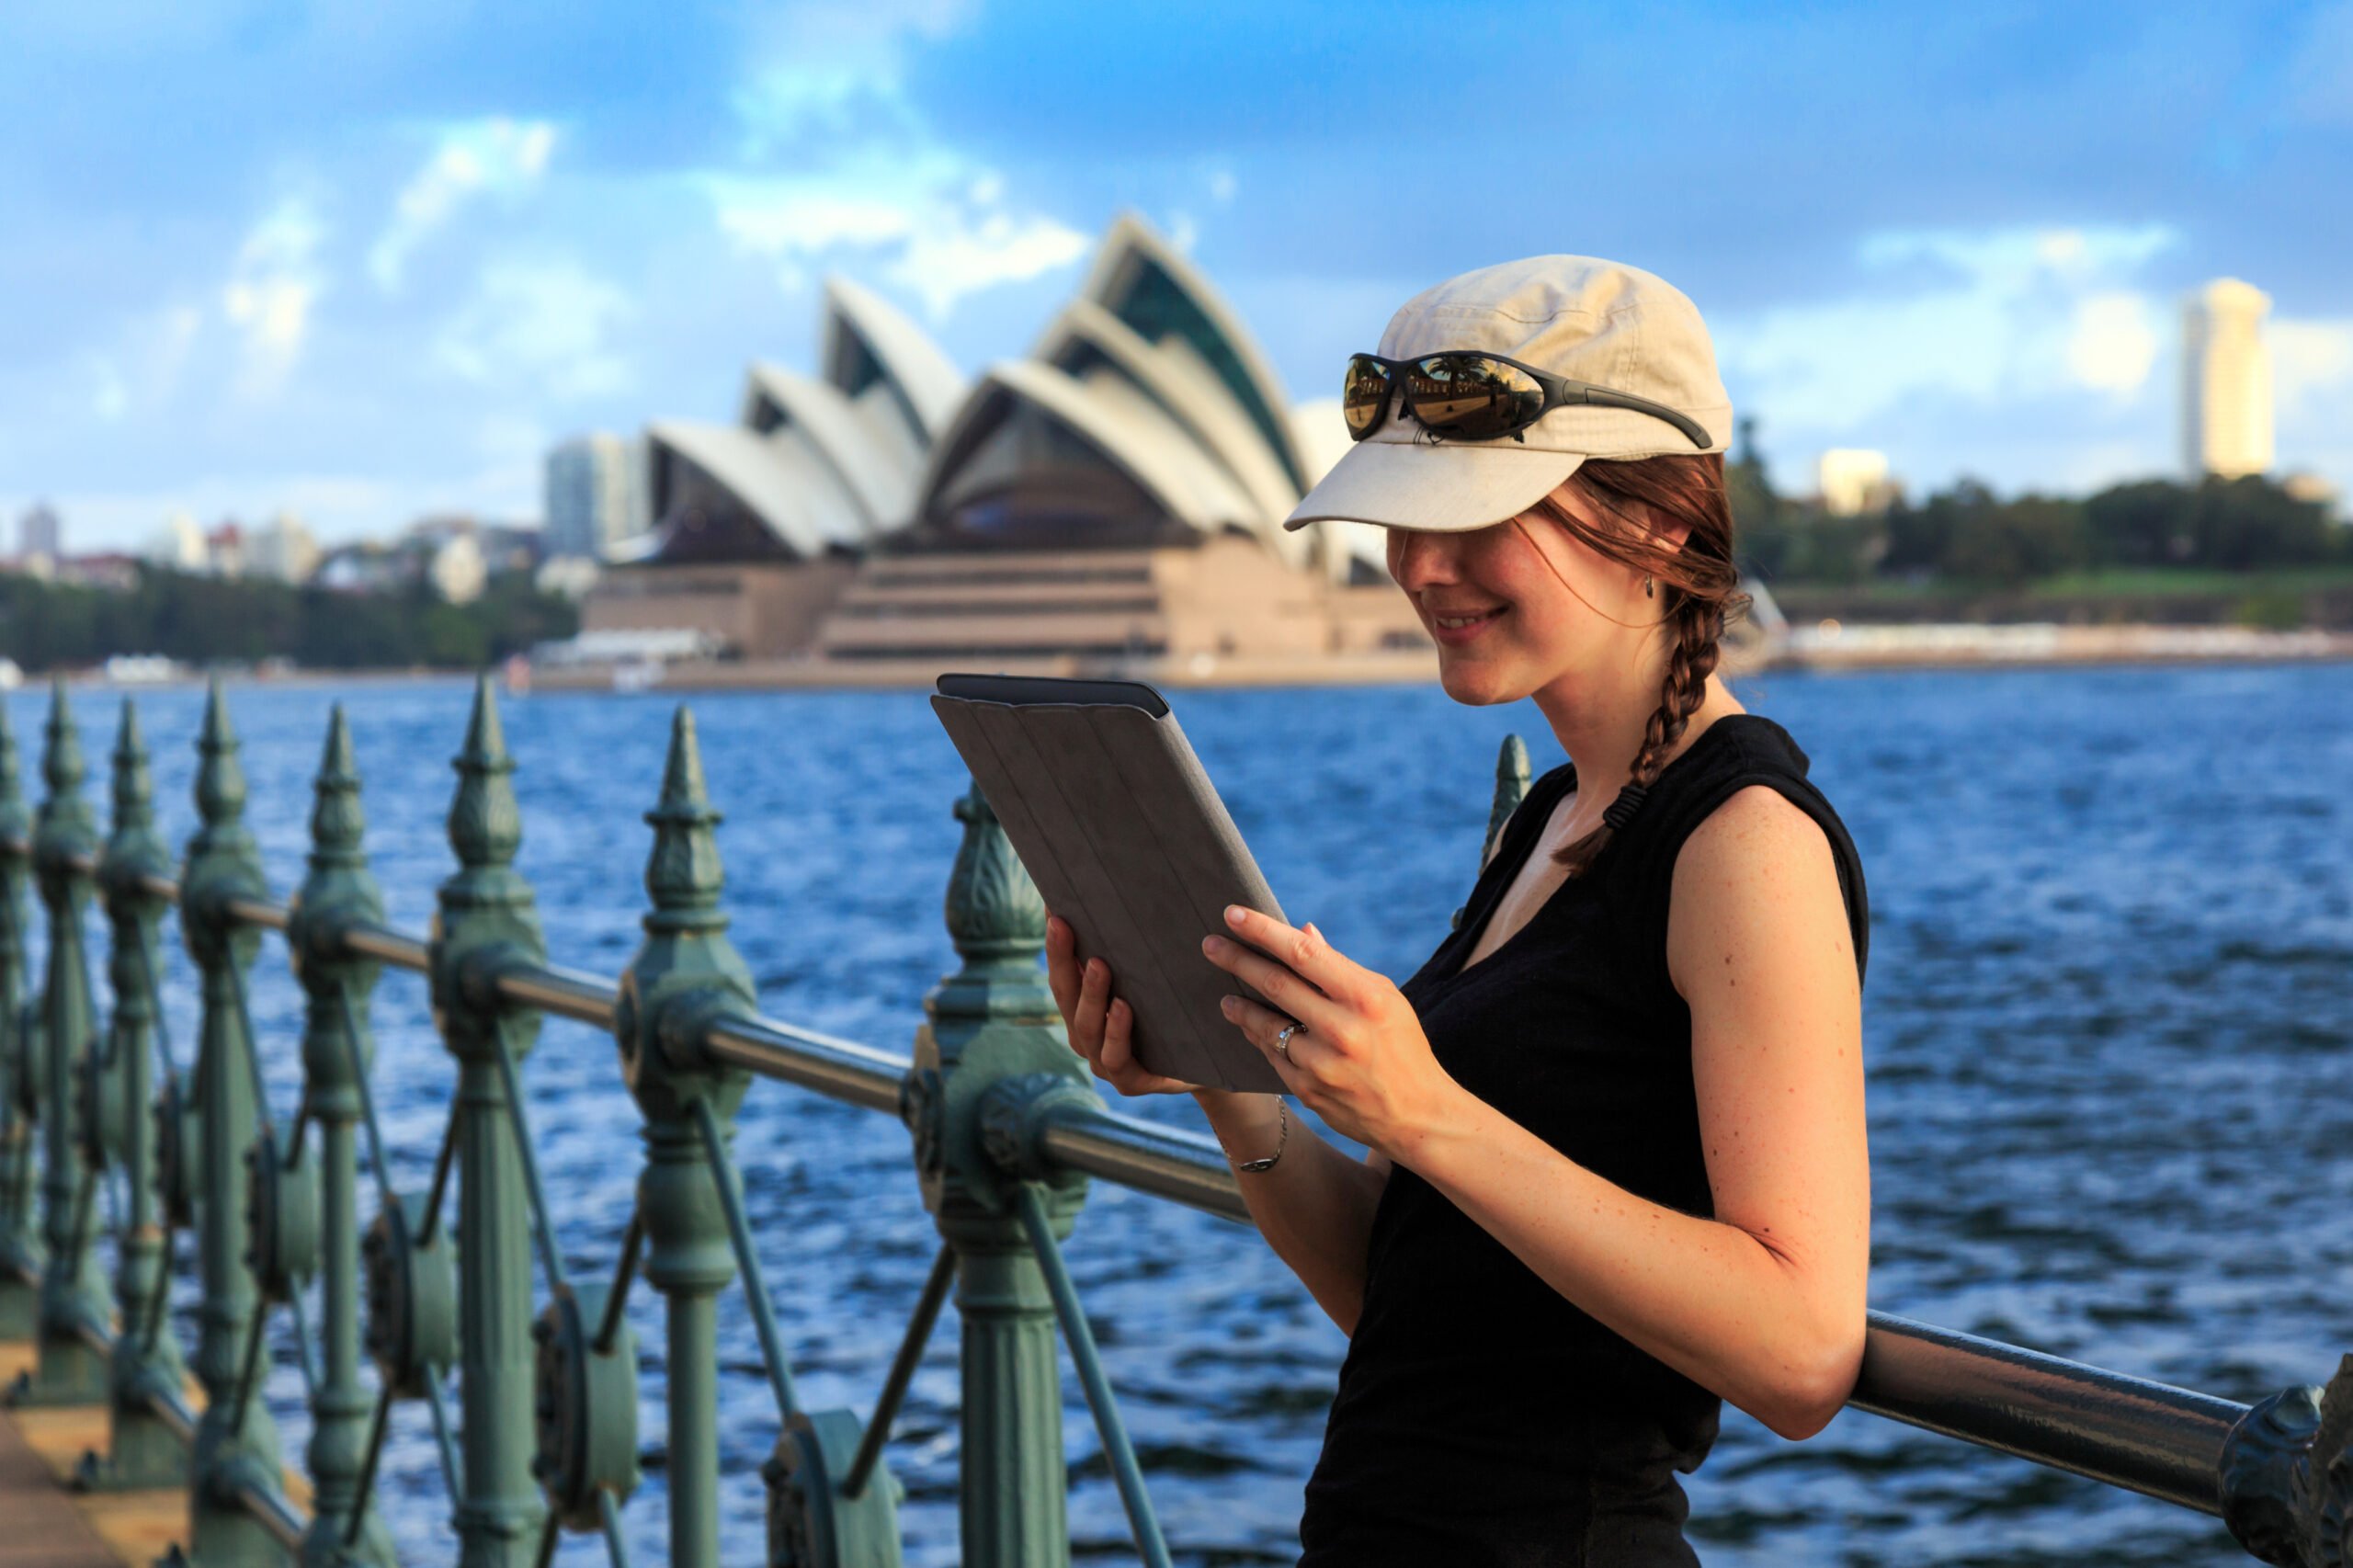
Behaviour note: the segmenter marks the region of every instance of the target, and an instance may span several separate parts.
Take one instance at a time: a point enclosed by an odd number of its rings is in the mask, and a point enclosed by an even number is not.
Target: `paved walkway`
[[[146,1568],[175,1544],[186,1544],[188,1497],[182,1489],[107,1494],[83,1494],[70,1490],[65,1483],[85,1450],[106,1446],[108,1419],[104,1407],[96,1405],[29,1410],[0,1409],[0,1568]],[[0,1342],[0,1387],[34,1364],[33,1346],[28,1342]]]

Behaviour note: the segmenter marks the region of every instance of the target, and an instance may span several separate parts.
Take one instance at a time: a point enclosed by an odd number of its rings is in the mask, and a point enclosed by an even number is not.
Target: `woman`
[[[1588,258],[1550,256],[1465,274],[1407,303],[1373,355],[1351,359],[1345,401],[1355,445],[1287,525],[1338,517],[1387,527],[1388,567],[1438,642],[1444,690],[1481,706],[1532,697],[1571,760],[1534,782],[1479,878],[1460,926],[1402,987],[1336,952],[1316,929],[1232,909],[1202,952],[1240,982],[1226,1014],[1324,1123],[1366,1147],[1360,1162],[1292,1121],[1279,1096],[1197,1090],[1263,1234],[1350,1339],[1321,1457],[1306,1489],[1302,1564],[1690,1564],[1677,1472],[1701,1462],[1726,1398],[1789,1438],[1818,1431],[1851,1391],[1864,1343],[1869,1200],[1859,1018],[1869,918],[1856,850],[1785,730],[1745,710],[1713,672],[1736,581],[1721,457],[1732,420],[1705,329],[1689,300],[1646,272]],[[1049,921],[1049,976],[1074,1049],[1125,1094],[1186,1090],[1132,1060],[1129,1009],[1099,959],[1080,971],[1066,922]]]

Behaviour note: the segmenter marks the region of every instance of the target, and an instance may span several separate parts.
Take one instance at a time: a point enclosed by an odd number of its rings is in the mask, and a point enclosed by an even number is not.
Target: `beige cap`
[[[1688,297],[1649,272],[1594,257],[1555,255],[1504,263],[1458,276],[1413,298],[1392,316],[1377,352],[1394,360],[1452,349],[1496,353],[1561,376],[1665,404],[1694,419],[1711,436],[1708,450],[1723,452],[1732,434],[1732,412],[1703,321]],[[1423,530],[1464,531],[1496,524],[1527,510],[1590,458],[1630,459],[1697,450],[1686,435],[1654,415],[1574,403],[1553,409],[1520,434],[1478,442],[1428,439],[1424,427],[1396,406],[1371,436],[1357,442],[1285,519],[1286,529],[1330,517]]]

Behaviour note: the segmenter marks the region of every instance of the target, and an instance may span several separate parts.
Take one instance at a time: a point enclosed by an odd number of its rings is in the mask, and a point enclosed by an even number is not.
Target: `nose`
[[[1449,538],[1447,534],[1427,530],[1391,528],[1390,566],[1392,578],[1408,593],[1451,582],[1457,576]]]

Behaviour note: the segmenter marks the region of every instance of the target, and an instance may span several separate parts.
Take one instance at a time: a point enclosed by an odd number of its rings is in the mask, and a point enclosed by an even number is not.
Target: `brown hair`
[[[1650,716],[1629,783],[1648,789],[1705,697],[1707,679],[1719,663],[1721,639],[1729,618],[1746,607],[1749,597],[1738,592],[1739,574],[1733,559],[1733,525],[1720,452],[1620,460],[1590,460],[1532,508],[1597,552],[1656,580],[1661,591],[1662,627],[1673,642],[1659,704]],[[1552,855],[1573,877],[1586,871],[1615,833],[1607,822]],[[1679,548],[1664,540],[1628,502],[1638,502],[1671,521],[1688,523],[1690,531]],[[1619,525],[1597,528],[1562,502],[1561,493],[1574,487]]]

